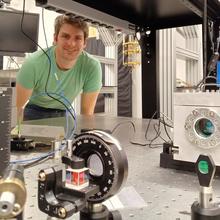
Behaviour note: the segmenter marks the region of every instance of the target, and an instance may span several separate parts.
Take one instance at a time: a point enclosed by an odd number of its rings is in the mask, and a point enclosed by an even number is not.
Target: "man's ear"
[[[53,36],[53,45],[56,45],[57,41],[57,35],[55,33]]]
[[[83,49],[87,46],[87,39],[85,39]]]

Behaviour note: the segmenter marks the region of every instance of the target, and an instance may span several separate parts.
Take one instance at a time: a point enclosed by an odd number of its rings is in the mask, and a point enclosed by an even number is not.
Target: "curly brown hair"
[[[77,18],[73,16],[65,15],[60,15],[56,17],[54,26],[55,30],[55,35],[57,36],[59,33],[60,29],[63,24],[69,24],[82,30],[84,34],[84,39],[86,40],[88,37],[89,32],[89,28],[87,22],[86,22],[79,18]]]

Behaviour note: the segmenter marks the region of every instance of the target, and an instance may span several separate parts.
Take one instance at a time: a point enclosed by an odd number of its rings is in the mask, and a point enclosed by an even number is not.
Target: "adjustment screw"
[[[39,174],[39,180],[41,181],[45,181],[46,179],[46,175],[44,171],[41,171]]]
[[[58,216],[62,218],[65,218],[66,216],[66,209],[62,207],[61,206],[58,210]]]

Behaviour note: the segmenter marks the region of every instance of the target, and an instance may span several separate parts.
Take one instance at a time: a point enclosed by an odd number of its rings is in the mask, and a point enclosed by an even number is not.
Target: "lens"
[[[99,156],[95,154],[93,154],[88,158],[87,165],[90,171],[90,174],[94,176],[102,176],[103,174],[103,165],[101,160]]]
[[[214,125],[213,124],[209,119],[205,118],[202,118],[198,120],[197,121],[195,124],[195,129],[198,135],[199,135],[204,138],[208,138],[209,137],[214,133],[215,129]]]

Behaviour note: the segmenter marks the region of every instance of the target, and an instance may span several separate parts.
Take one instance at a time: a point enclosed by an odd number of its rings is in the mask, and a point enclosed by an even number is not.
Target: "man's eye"
[[[82,41],[84,39],[81,37],[76,37],[77,42],[78,41]]]
[[[69,38],[69,35],[63,35],[60,37],[67,39]]]

